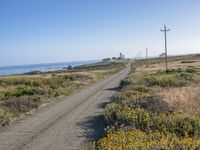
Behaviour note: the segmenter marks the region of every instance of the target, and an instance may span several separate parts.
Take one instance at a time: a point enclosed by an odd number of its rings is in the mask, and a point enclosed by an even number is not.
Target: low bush
[[[138,97],[136,100],[129,100],[128,104],[127,102],[127,106],[128,106],[132,108],[142,108],[148,111],[149,112],[158,114],[161,113],[169,114],[173,112],[174,110],[174,108],[173,108],[166,102],[160,99],[160,97],[157,97],[153,95],[148,94],[150,95],[146,95]]]
[[[130,84],[132,84],[132,80],[128,79],[123,79],[125,80],[121,80],[120,85],[120,87],[122,87],[126,86]]]
[[[184,70],[179,68],[177,69],[171,69],[167,71],[167,75],[165,71],[158,71],[155,73],[142,73],[140,79],[139,83],[141,84],[141,83],[146,85],[149,86],[154,86],[169,87],[176,86],[174,87],[180,86],[184,86],[188,84],[188,83],[192,81],[193,77],[196,75],[197,71],[198,70],[189,68]]]
[[[108,123],[112,126],[117,129],[123,127],[129,126],[134,127],[138,129],[146,131],[150,129],[154,131],[167,132],[173,133],[174,134],[180,137],[189,137],[193,138],[196,137],[200,137],[200,119],[196,117],[192,116],[186,116],[183,114],[176,113],[170,114],[166,114],[162,113],[158,114],[152,113],[144,109],[139,107],[137,108],[133,108],[125,106],[122,107],[116,104],[109,104],[107,108],[105,113],[105,117]]]
[[[155,85],[163,87],[178,86],[182,86],[187,84],[187,80],[186,82],[185,78],[181,78],[181,76],[179,75],[165,74],[159,75],[149,74],[148,76],[144,76],[143,79],[145,84],[149,86],[151,86]]]
[[[47,91],[43,90],[42,89],[28,86],[20,86],[16,88],[16,89],[8,91],[6,91],[4,95],[6,100],[7,99],[8,99],[12,97],[20,97],[26,95],[30,95],[28,96],[33,95],[46,95],[47,93]]]
[[[7,111],[4,109],[0,107],[0,124],[1,126],[5,126],[9,124],[12,118],[12,114]]]
[[[116,120],[119,126],[130,126],[138,128],[144,130],[151,126],[152,124],[152,122],[151,117],[149,113],[143,109],[140,108],[132,109],[129,107],[125,108],[124,108],[120,110],[116,111]]]
[[[182,73],[180,74],[180,78],[184,79],[186,81],[192,81],[192,79],[194,75],[190,73],[185,72],[187,73]]]
[[[149,92],[151,88],[145,85],[141,84],[137,85],[136,83],[136,85],[134,84],[132,88],[132,90],[135,90],[140,92],[145,93]]]
[[[187,67],[186,72],[189,73],[195,74],[199,71],[198,70],[197,68],[190,68],[192,67],[188,68]]]
[[[36,108],[40,105],[41,101],[40,102],[37,98],[33,99],[35,98],[25,97],[17,97],[10,99],[1,103],[1,106],[7,110],[7,112],[9,112],[15,115],[16,116],[20,115],[22,113],[28,112],[30,110],[34,108]]]
[[[198,117],[192,116],[185,116],[184,114],[178,113],[172,113],[174,114],[166,115],[167,114],[154,115],[153,118],[152,117],[154,123],[153,124],[152,129],[157,130],[161,132],[169,132],[175,134],[180,137],[184,137],[199,138],[200,136],[200,120]]]
[[[152,132],[153,131],[144,132],[140,130],[136,129],[132,129],[127,131],[121,130],[116,132],[112,132],[107,134],[106,137],[102,138],[97,142],[91,143],[90,148],[87,149],[107,150],[116,150],[114,149],[121,150],[163,150],[168,149],[191,150],[195,150],[200,149],[200,140],[198,139],[184,138],[180,138],[170,133]]]

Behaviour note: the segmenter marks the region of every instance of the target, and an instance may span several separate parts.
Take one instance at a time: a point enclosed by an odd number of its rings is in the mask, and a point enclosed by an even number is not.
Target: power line
[[[165,53],[166,67],[166,73],[168,69],[167,58],[167,36],[166,32],[170,31],[170,29],[166,29],[165,23],[164,25],[164,29],[159,30],[162,32],[164,32],[165,40]]]

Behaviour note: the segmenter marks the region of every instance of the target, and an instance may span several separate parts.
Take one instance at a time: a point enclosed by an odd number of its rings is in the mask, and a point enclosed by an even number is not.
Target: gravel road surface
[[[57,102],[53,102],[41,107],[29,115],[27,115],[16,121],[9,126],[1,129],[0,132],[0,150],[65,150],[80,149],[81,146],[89,140],[94,139],[101,135],[105,126],[103,120],[102,112],[104,107],[114,93],[116,88],[119,84],[120,80],[126,77],[130,69],[130,65],[128,65],[127,68],[116,74],[108,77],[105,79],[77,93],[67,97],[61,99]]]

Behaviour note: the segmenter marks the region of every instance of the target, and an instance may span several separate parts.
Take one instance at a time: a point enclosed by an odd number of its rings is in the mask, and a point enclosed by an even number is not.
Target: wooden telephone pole
[[[146,61],[148,58],[148,48],[146,48]]]
[[[167,29],[164,23],[164,29],[159,30],[162,32],[164,32],[165,40],[165,54],[166,68],[166,73],[168,69],[167,58],[167,36],[166,32],[170,31],[170,29]]]

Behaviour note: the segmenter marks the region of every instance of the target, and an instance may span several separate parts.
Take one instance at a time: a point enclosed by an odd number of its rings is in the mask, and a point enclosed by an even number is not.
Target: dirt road
[[[0,150],[65,150],[78,149],[88,140],[95,138],[101,134],[103,130],[104,126],[102,115],[102,111],[104,106],[109,99],[113,94],[121,79],[126,77],[130,69],[130,64],[126,69],[116,74],[111,76],[96,84],[73,95],[64,98],[56,103],[51,103],[43,107],[41,107],[31,115],[23,117],[23,119],[17,121],[5,128],[0,130]]]

